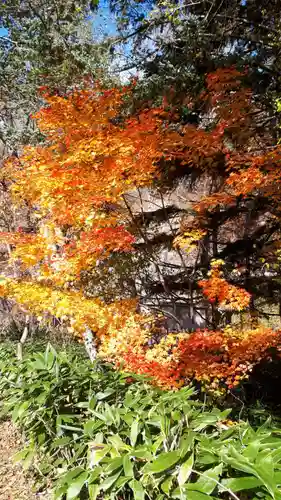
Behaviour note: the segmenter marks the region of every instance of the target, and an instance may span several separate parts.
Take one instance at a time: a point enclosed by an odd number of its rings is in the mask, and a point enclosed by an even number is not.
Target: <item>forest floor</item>
[[[48,492],[36,492],[35,484],[31,474],[23,469],[20,464],[14,462],[13,458],[16,453],[21,450],[22,446],[21,438],[14,426],[10,421],[2,421],[0,424],[0,500],[50,500],[51,496]]]

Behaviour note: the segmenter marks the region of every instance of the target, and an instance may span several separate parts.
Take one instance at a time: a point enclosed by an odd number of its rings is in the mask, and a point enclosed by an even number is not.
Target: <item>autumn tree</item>
[[[13,249],[2,293],[42,320],[54,316],[80,337],[91,330],[94,334],[99,355],[129,370],[152,375],[158,384],[165,387],[178,386],[193,377],[212,388],[236,386],[259,360],[267,356],[269,347],[280,348],[279,332],[263,325],[262,320],[276,318],[275,326],[280,324],[280,266],[279,251],[280,227],[278,117],[276,98],[280,94],[278,61],[280,13],[275,2],[258,7],[255,3],[204,2],[112,2],[120,15],[121,36],[115,42],[135,41],[134,66],[145,75],[133,87],[106,89],[89,81],[87,88],[64,93],[44,93],[45,105],[36,116],[38,128],[47,142],[26,148],[22,155],[7,162],[2,173],[2,183],[10,184],[15,204],[27,206],[32,214],[32,233],[22,229],[4,232],[1,239]],[[177,310],[179,302],[184,302],[191,322],[190,331],[185,332]],[[143,306],[162,315],[153,319],[143,313]],[[196,321],[201,314],[205,327],[193,332]],[[172,327],[163,327],[163,315],[172,321]],[[171,312],[162,307],[166,300],[173,307]]]
[[[0,86],[0,114],[1,118],[0,135],[1,145],[9,152],[19,149],[21,144],[25,144],[42,139],[30,118],[30,114],[38,110],[42,104],[37,89],[42,85],[47,85],[57,92],[63,92],[82,81],[84,76],[90,76],[99,79],[108,77],[108,67],[109,47],[107,42],[98,41],[98,36],[93,32],[90,17],[94,17],[97,7],[97,3],[88,1],[54,1],[44,2],[40,0],[23,1],[13,0],[1,2],[0,11],[0,28],[4,30],[0,37],[0,63],[1,67]]]
[[[225,180],[226,158],[225,151],[235,152],[241,155],[242,163],[246,153],[263,156],[275,147],[279,134],[279,115],[277,111],[276,100],[280,93],[279,65],[280,39],[280,10],[277,2],[212,2],[204,1],[194,2],[188,0],[181,2],[143,2],[125,1],[111,2],[112,9],[119,15],[120,37],[118,43],[130,41],[134,48],[129,62],[145,76],[139,80],[134,102],[136,110],[140,108],[144,99],[150,105],[159,105],[165,95],[165,106],[172,111],[171,115],[174,128],[178,131],[187,128],[194,134],[189,140],[202,145],[191,152],[189,165],[179,168],[180,160],[179,156],[165,171],[165,186],[172,196],[164,196],[164,206],[160,192],[154,212],[150,208],[146,214],[145,194],[139,196],[138,204],[142,213],[136,222],[145,221],[143,228],[148,236],[150,248],[157,254],[160,246],[168,253],[179,228],[179,219],[183,230],[190,229],[194,206],[203,196],[216,193]],[[205,250],[204,265],[207,270],[213,257],[226,261],[223,273],[235,283],[248,286],[252,295],[251,304],[253,315],[262,313],[269,320],[279,321],[279,304],[278,261],[274,263],[274,272],[264,256],[257,257],[262,247],[270,248],[272,239],[278,239],[279,226],[265,204],[269,201],[259,196],[238,200],[231,210],[223,211],[223,205],[216,209],[215,205],[220,195],[223,202],[231,194],[217,194],[214,199],[213,211],[206,211],[213,230],[207,232],[202,240]],[[179,300],[179,292],[196,288],[196,283],[204,278],[198,271],[183,269],[182,259],[173,258],[178,269],[166,266],[161,267],[162,279],[154,279],[155,275],[147,274],[145,287],[145,294],[158,293]],[[216,130],[219,115],[215,110],[215,103],[206,98],[206,89],[217,99],[221,99],[221,111],[229,105],[230,92],[236,92],[235,110],[230,106],[235,124],[226,128],[221,122],[221,142],[215,155],[209,155],[211,146],[216,148],[217,138],[203,132]],[[214,311],[209,318],[209,326],[215,327],[222,319],[229,320],[229,315]],[[194,237],[204,234],[205,228],[196,227],[191,238],[186,230],[185,246],[191,245]],[[235,74],[231,75],[230,66],[242,75],[240,93],[230,86],[235,85]],[[238,118],[238,109],[244,109],[243,117]],[[185,207],[176,193],[186,200]],[[192,305],[187,301],[192,316]],[[213,168],[205,168],[208,162]]]
[[[246,276],[237,271],[228,243],[222,243],[218,238],[229,237],[231,230],[225,224],[250,211],[253,201],[266,200],[261,209],[262,218],[269,212],[276,230],[272,231],[270,223],[262,224],[261,252],[266,252],[269,239],[273,245],[278,231],[278,185],[279,145],[267,154],[258,155],[249,148],[255,106],[246,76],[233,67],[207,75],[205,91],[201,96],[202,104],[208,112],[213,114],[212,125],[204,130],[193,125],[174,126],[178,111],[165,100],[159,108],[143,108],[137,115],[129,115],[126,106],[135,86],[105,90],[98,85],[69,93],[65,96],[43,94],[46,104],[35,117],[39,129],[46,138],[46,145],[26,147],[22,155],[7,162],[1,175],[10,181],[14,202],[19,205],[28,204],[38,221],[33,232],[28,234],[21,230],[1,234],[1,239],[14,247],[11,258],[15,275],[7,276],[2,286],[2,293],[42,320],[55,315],[77,335],[86,338],[90,329],[94,334],[99,355],[129,370],[152,375],[157,383],[165,387],[178,386],[194,377],[216,389],[222,384],[234,387],[267,352],[269,347],[280,347],[279,333],[257,324],[248,325],[244,331],[234,325],[219,328],[218,313],[244,310],[253,305],[253,281],[264,283],[263,268],[255,253],[245,255],[255,260],[255,272],[250,269],[248,260],[245,264]],[[164,196],[168,180],[176,173],[183,175],[193,169],[199,176],[206,175],[218,179],[211,192],[194,204],[192,216],[183,213],[181,226],[175,234],[171,231],[172,243],[181,260],[181,272],[188,285],[188,302],[194,308],[199,297],[209,305],[211,329],[191,333],[177,332],[163,336],[159,323],[139,310],[136,294],[123,298],[118,291],[108,302],[93,289],[85,288],[85,273],[92,274],[103,262],[105,273],[115,255],[134,256],[144,253],[164,291],[171,294],[171,286],[161,268],[161,262],[144,230],[145,212],[139,219],[130,202],[131,194],[152,186]],[[241,218],[237,226],[239,232],[250,230]],[[260,240],[255,235],[253,244],[257,246]],[[275,265],[279,265],[276,253]]]
[[[37,88],[47,85],[57,95],[63,94],[74,86],[84,84],[84,78],[102,80],[105,84],[109,81],[110,47],[110,40],[104,41],[93,27],[92,23],[98,12],[96,3],[85,1],[52,1],[44,2],[40,0],[24,1],[12,0],[1,2],[0,13],[0,167],[5,158],[11,154],[18,155],[25,144],[36,144],[44,142],[44,136],[31,118],[32,113],[38,111],[43,104],[43,100]],[[17,210],[11,202],[7,180],[0,184],[0,231],[13,231],[19,226],[31,232],[37,223],[27,205]],[[0,315],[9,332],[10,319],[12,323],[12,329],[18,336],[24,327],[16,314],[11,314],[11,310],[7,301],[2,301]],[[7,264],[7,255],[10,251],[9,246],[2,244],[0,250],[0,265],[2,270]]]

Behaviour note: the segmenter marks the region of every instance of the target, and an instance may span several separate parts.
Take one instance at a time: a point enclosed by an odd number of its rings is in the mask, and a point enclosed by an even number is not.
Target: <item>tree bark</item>
[[[25,322],[25,326],[20,340],[17,346],[17,359],[20,361],[22,361],[23,357],[23,346],[26,341],[28,334],[29,330],[28,329],[29,319],[29,315],[26,315]]]
[[[86,328],[83,335],[85,348],[92,363],[95,360],[97,356],[97,351],[92,331],[91,332],[90,328],[86,327]]]

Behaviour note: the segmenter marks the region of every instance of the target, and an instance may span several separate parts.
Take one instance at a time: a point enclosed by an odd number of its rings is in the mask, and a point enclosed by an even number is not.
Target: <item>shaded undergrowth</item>
[[[281,430],[277,420],[270,420],[263,406],[247,406],[245,398],[239,411],[238,403],[230,409],[220,408],[209,401],[201,401],[192,387],[186,387],[176,392],[160,390],[152,387],[148,381],[141,377],[114,371],[110,365],[99,363],[91,364],[78,345],[57,350],[49,344],[44,351],[40,345],[27,346],[23,361],[19,363],[15,357],[13,344],[2,344],[0,348],[0,382],[2,418],[11,417],[23,434],[26,444],[17,457],[26,468],[35,466],[42,484],[52,481],[55,499],[85,498],[163,500],[167,498],[187,498],[191,500],[203,500],[208,498],[235,499],[272,498],[281,499]],[[233,395],[237,402],[242,401],[239,395]],[[248,412],[250,422],[242,418]]]

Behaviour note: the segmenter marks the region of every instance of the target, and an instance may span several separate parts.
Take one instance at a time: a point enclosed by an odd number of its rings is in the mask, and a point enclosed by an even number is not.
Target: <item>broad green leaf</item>
[[[44,359],[44,358],[37,356],[37,359],[33,362],[30,365],[30,371],[43,370],[47,369],[46,368],[46,365]]]
[[[151,448],[152,451],[155,455],[160,447],[161,447],[164,440],[164,436],[162,435],[160,435],[155,441],[151,447]]]
[[[62,485],[55,489],[54,494],[54,500],[60,500],[64,497],[65,499],[65,495],[67,491],[67,485]]]
[[[147,449],[147,447],[139,447],[133,451],[134,457],[144,460],[149,461],[153,460],[152,459],[152,452]]]
[[[87,401],[82,401],[84,402],[79,402],[75,404],[76,407],[81,408],[88,408],[89,406],[89,402]]]
[[[268,461],[264,460],[259,466],[255,465],[254,466],[255,473],[256,477],[260,478],[270,494],[275,500],[275,494],[277,491],[277,486],[274,479],[271,468],[271,464],[267,466]]]
[[[266,432],[269,428],[272,421],[272,417],[270,415],[266,420],[256,431],[256,435],[260,437],[262,437],[264,433],[265,430]]]
[[[91,467],[95,466],[96,465],[104,458],[111,448],[110,446],[101,444],[97,444],[92,447],[90,446],[89,455],[90,453],[90,461]]]
[[[110,474],[117,469],[123,465],[123,457],[118,457],[116,458],[110,459],[110,460],[104,469],[107,474]]]
[[[14,463],[21,461],[26,457],[29,452],[29,448],[23,448],[25,449],[21,450],[14,455],[13,458],[13,462],[16,462]]]
[[[147,464],[146,465],[143,470],[143,473],[150,473],[152,474],[159,473],[168,469],[174,465],[178,462],[180,457],[179,456],[178,452],[174,451],[172,452],[166,452],[159,455],[154,461],[154,462]]]
[[[119,435],[113,435],[108,437],[108,442],[112,444],[112,445],[117,451],[122,450],[126,450],[130,451],[131,449],[131,447],[125,444],[122,440]]]
[[[111,388],[109,388],[104,391],[105,392],[98,392],[95,396],[98,401],[103,400],[107,398],[111,395],[115,393],[115,389]]]
[[[232,411],[232,409],[228,409],[221,411],[221,412],[217,410],[215,411],[218,412],[218,416],[220,420],[225,420],[229,416]]]
[[[87,472],[83,472],[83,473],[74,479],[70,485],[67,490],[67,495],[66,500],[72,500],[76,498],[79,494],[86,480],[87,480],[88,474]]]
[[[195,432],[201,431],[210,425],[213,425],[217,423],[218,419],[219,418],[215,415],[206,413],[207,414],[203,414],[196,418],[196,419],[193,424],[194,426],[193,428]]]
[[[52,349],[50,345],[50,350],[45,352],[45,361],[47,365],[47,369],[51,369],[53,366],[55,359],[55,355],[53,351],[52,353]]]
[[[96,396],[92,396],[89,402],[88,406],[90,410],[94,410],[95,406],[96,408],[96,403],[97,401],[95,397]]]
[[[109,403],[105,403],[105,409],[104,414],[106,417],[107,426],[108,425],[112,425],[110,424],[115,423],[115,418],[112,410],[110,406],[110,405],[107,404]]]
[[[199,463],[205,465],[210,465],[218,462],[218,456],[213,453],[209,452],[205,450],[200,450],[200,451],[197,457],[197,463]]]
[[[71,483],[73,479],[79,475],[81,475],[84,471],[85,470],[81,467],[74,467],[76,468],[72,469],[66,473],[63,477],[64,482],[67,483]]]
[[[277,484],[280,485],[281,485],[281,471],[279,470],[280,471],[275,471],[274,477]]]
[[[134,477],[133,463],[132,465],[132,463],[129,455],[125,455],[123,458],[123,463],[124,473],[126,477]]]
[[[234,492],[236,492],[255,488],[259,487],[262,485],[262,481],[259,479],[255,477],[247,476],[249,477],[245,476],[244,477],[234,478],[222,479],[221,481],[221,485],[229,489]]]
[[[254,462],[258,454],[260,447],[260,442],[259,440],[255,440],[255,441],[250,442],[243,452],[243,456],[247,457],[248,458],[252,461]]]
[[[68,430],[80,433],[83,432],[83,429],[79,427],[70,426],[68,425],[62,424],[60,425],[61,429],[63,429]]]
[[[266,455],[264,455],[260,454],[257,458],[257,459],[256,463],[261,470],[266,471],[267,475],[268,474],[272,479],[274,475],[274,467],[273,458],[271,453],[266,452]]]
[[[97,434],[96,432],[94,439],[92,443],[98,444],[102,444],[104,441],[104,434],[102,432],[98,432]]]
[[[136,418],[135,414],[133,413],[125,413],[127,414],[123,414],[122,417],[123,421],[124,421],[130,426],[131,426],[133,422]]]
[[[224,461],[230,465],[235,469],[240,471],[245,472],[251,475],[256,475],[256,473],[252,466],[252,465],[247,459],[237,452],[233,446],[232,446],[228,448],[228,453],[223,455],[223,457]]]
[[[276,486],[274,480],[271,475],[267,473],[267,471],[253,464],[248,460],[237,452],[233,446],[228,449],[232,456],[226,455],[224,456],[224,460],[228,461],[228,462],[234,469],[243,471],[252,475],[260,479],[272,497],[273,498],[276,491]]]
[[[129,408],[134,405],[135,401],[135,398],[132,393],[127,392],[125,398],[124,402],[124,406]]]
[[[161,415],[160,418],[160,427],[161,431],[166,438],[169,435],[171,422],[170,423],[170,419],[167,416],[163,415]]]
[[[119,408],[118,409],[115,405],[114,410],[115,426],[118,428],[120,426],[121,420],[121,416],[120,416],[121,414]]]
[[[138,420],[134,420],[131,426],[130,438],[131,446],[134,447],[135,447],[139,431],[139,424]]]
[[[190,430],[189,432],[184,434],[181,438],[179,444],[180,453],[181,457],[184,457],[188,451],[189,451],[193,448],[194,442],[195,433],[194,432]]]
[[[172,486],[173,480],[173,476],[169,476],[161,485],[161,489],[165,494],[169,495],[170,490]]]
[[[96,466],[93,471],[90,472],[87,482],[88,482],[88,484],[94,483],[100,476],[103,471],[103,468],[100,466]]]
[[[182,500],[202,500],[212,499],[216,498],[198,491],[189,490],[184,486],[175,489],[170,496],[170,498],[176,498]]]
[[[106,416],[103,414],[92,409],[90,410],[93,415],[104,422],[105,424],[107,421]]]
[[[215,497],[208,495],[205,494],[201,492],[195,491],[189,491],[187,496],[188,500],[200,500],[215,499]]]
[[[266,449],[270,449],[275,450],[273,451],[277,453],[280,452],[281,442],[280,438],[271,438],[268,440],[262,441],[260,448],[262,450]]]
[[[122,476],[120,476],[117,480],[115,484],[115,487],[116,491],[119,491],[124,485],[130,481],[130,478]]]
[[[178,480],[179,486],[181,486],[186,483],[192,471],[193,463],[194,459],[193,458],[193,454],[191,454],[191,456],[181,465],[178,476]]]
[[[88,420],[84,425],[84,433],[90,436],[94,435],[97,429],[104,425],[102,421],[100,420]]]
[[[116,482],[119,477],[121,473],[121,471],[120,471],[115,474],[116,475],[110,476],[103,481],[100,485],[100,489],[104,491],[106,491],[111,488],[112,485]]]
[[[145,494],[144,489],[140,481],[138,481],[134,479],[135,480],[130,481],[129,485],[133,491],[134,495],[134,500],[144,500],[145,498]]]
[[[58,438],[54,440],[52,444],[51,449],[61,446],[63,446],[67,444],[71,441],[71,438],[66,436],[64,437]]]
[[[24,469],[28,469],[33,461],[35,454],[35,450],[30,450],[22,461],[22,465]]]
[[[219,477],[222,472],[223,466],[224,465],[220,464],[219,465],[211,469],[209,469],[199,476],[199,478],[196,483],[195,483],[191,485],[190,483],[190,487],[195,490],[210,495],[217,486],[218,480],[219,482]]]
[[[97,497],[99,493],[100,489],[99,485],[95,484],[92,484],[88,486],[89,498],[91,500],[96,500]]]
[[[16,406],[12,413],[12,420],[15,421],[21,418],[30,405],[31,403],[31,401],[24,401],[24,402]]]

